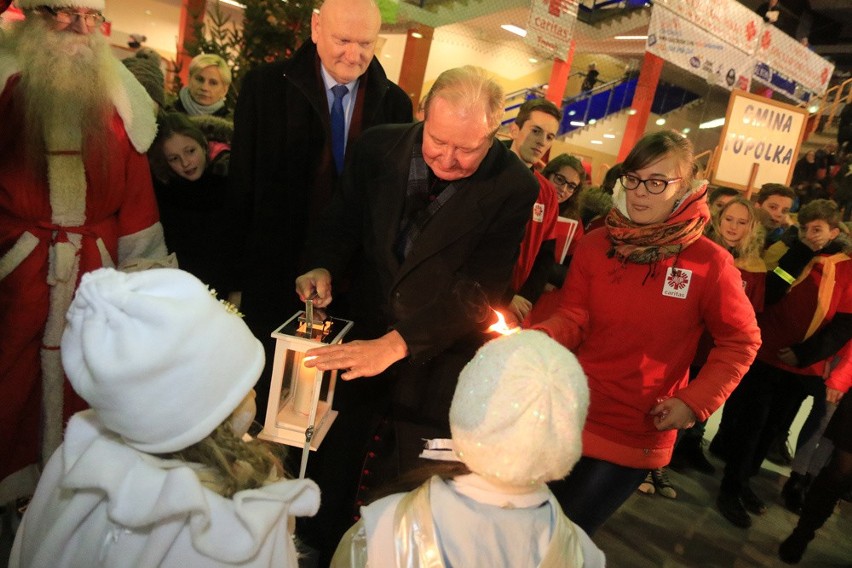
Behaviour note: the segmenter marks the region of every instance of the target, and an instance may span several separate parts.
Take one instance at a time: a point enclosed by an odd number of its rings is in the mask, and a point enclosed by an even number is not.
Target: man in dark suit
[[[332,149],[332,88],[343,84],[347,91],[342,100],[343,140],[338,140],[348,159],[351,142],[370,126],[387,123],[411,123],[412,107],[409,97],[386,76],[374,52],[381,23],[379,11],[373,0],[327,0],[311,20],[312,39],[297,50],[290,59],[255,68],[244,78],[235,112],[235,127],[229,178],[242,199],[237,214],[243,242],[242,258],[238,259],[242,277],[242,306],[247,323],[267,349],[267,368],[258,384],[259,419],[265,414],[273,345],[269,334],[298,309],[297,298],[290,292],[289,285],[306,267],[300,263],[306,237],[318,229],[318,213],[329,203],[339,176]]]
[[[360,266],[352,281],[352,309],[359,340],[309,351],[320,370],[344,369],[336,396],[351,396],[361,404],[344,407],[328,436],[346,434],[348,456],[339,450],[315,477],[324,492],[322,510],[352,511],[352,495],[333,503],[330,493],[334,488],[370,485],[368,479],[352,480],[350,472],[363,464],[372,432],[357,428],[383,412],[394,425],[395,449],[394,470],[404,472],[417,464],[423,438],[449,437],[448,412],[459,371],[490,336],[484,331],[495,318],[489,306],[499,306],[508,284],[529,215],[538,194],[538,183],[530,171],[495,136],[503,110],[502,89],[479,68],[467,67],[446,71],[439,77],[424,101],[425,122],[408,126],[384,125],[365,132],[356,144],[342,180],[341,190],[327,211],[326,231],[313,236],[306,255],[316,268],[297,278],[296,289],[302,300],[315,295],[315,306],[325,307],[332,301],[332,281],[337,282],[353,255],[361,254]]]

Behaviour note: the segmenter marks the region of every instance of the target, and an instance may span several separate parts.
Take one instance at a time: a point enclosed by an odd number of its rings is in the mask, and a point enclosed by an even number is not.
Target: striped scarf
[[[683,201],[664,222],[650,225],[638,225],[631,220],[616,207],[611,209],[605,221],[612,247],[608,254],[609,257],[615,257],[623,263],[652,264],[669,257],[677,255],[685,248],[696,241],[702,236],[704,228],[711,216],[705,198],[706,186],[701,186],[698,190],[687,194]]]

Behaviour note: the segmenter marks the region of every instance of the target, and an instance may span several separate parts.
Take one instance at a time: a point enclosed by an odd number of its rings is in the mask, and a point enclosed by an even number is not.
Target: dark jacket
[[[366,131],[353,149],[353,160],[344,174],[341,190],[327,211],[326,232],[314,235],[308,249],[311,266],[329,268],[334,280],[344,271],[353,255],[361,254],[360,269],[353,281],[353,312],[358,328],[375,338],[394,328],[405,340],[411,356],[407,368],[397,376],[395,399],[407,410],[417,407],[409,416],[423,413],[436,422],[445,423],[458,373],[486,337],[482,332],[495,320],[489,307],[498,305],[509,282],[526,224],[538,193],[538,183],[521,161],[496,140],[476,172],[468,179],[460,181],[458,191],[428,221],[402,264],[398,260],[394,249],[404,209],[412,154],[422,143],[423,124],[407,126],[385,125]],[[449,350],[458,356],[452,366],[440,361]],[[470,349],[457,350],[462,343]]]
[[[331,155],[329,113],[315,45],[308,40],[290,59],[256,67],[244,77],[236,107],[230,178],[242,201],[239,217],[246,240],[244,247],[243,311],[247,322],[258,337],[268,344],[269,333],[293,314],[299,302],[294,290],[295,278],[305,267],[300,260],[307,234],[319,229],[316,222],[319,213],[328,203],[338,180]],[[368,127],[389,122],[412,122],[412,106],[409,98],[398,86],[388,80],[378,60],[374,58],[361,79],[349,134],[350,142]]]
[[[228,293],[234,290],[233,259],[236,253],[233,225],[233,204],[228,189],[227,178],[229,151],[225,150],[217,155],[206,168],[201,178],[195,181],[189,181],[180,177],[171,177],[167,184],[155,178],[154,187],[167,245],[170,251],[176,254],[180,268],[193,274],[217,292],[218,297],[226,299]]]

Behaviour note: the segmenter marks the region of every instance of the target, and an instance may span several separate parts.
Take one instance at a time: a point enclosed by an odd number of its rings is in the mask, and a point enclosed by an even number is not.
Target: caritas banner
[[[735,89],[748,90],[753,70],[753,58],[746,53],[730,45],[673,12],[657,4],[652,11],[648,33],[646,50],[681,68],[706,79],[709,83],[721,86],[729,90]]]
[[[566,60],[569,52],[578,10],[578,0],[532,0],[529,17],[526,28],[525,42],[538,51],[549,56]]]
[[[834,65],[794,39],[771,25],[766,25],[760,36],[759,48],[755,56],[758,66],[759,76],[766,81],[774,74],[779,74],[818,96],[823,94],[834,71]]]
[[[667,9],[708,32],[715,37],[722,39],[726,43],[750,55],[754,54],[757,48],[757,37],[763,24],[762,20],[756,13],[734,0],[654,0],[654,11],[661,6]]]

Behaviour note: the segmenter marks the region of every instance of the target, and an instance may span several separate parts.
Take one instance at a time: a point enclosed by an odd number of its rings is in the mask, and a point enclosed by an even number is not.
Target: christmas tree
[[[319,0],[241,0],[246,5],[241,29],[220,8],[217,0],[208,11],[208,16],[203,23],[199,23],[196,30],[196,41],[187,48],[192,56],[202,53],[214,53],[223,57],[231,68],[233,80],[228,95],[229,106],[233,106],[239,91],[241,80],[250,69],[259,64],[289,57],[310,35],[311,12],[319,5]]]

